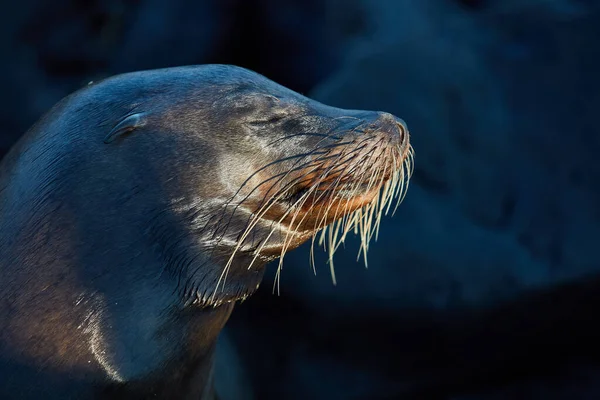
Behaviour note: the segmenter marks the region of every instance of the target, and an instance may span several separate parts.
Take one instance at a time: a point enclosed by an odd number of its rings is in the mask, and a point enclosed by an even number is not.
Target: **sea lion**
[[[92,84],[63,99],[12,148],[0,167],[0,398],[212,398],[212,360],[216,340],[237,301],[247,297],[259,286],[266,264],[325,230],[331,254],[351,229],[361,234],[363,251],[393,199],[405,193],[412,164],[412,151],[405,122],[387,113],[339,109],[315,102],[244,68],[221,65],[205,65],[126,73]]]

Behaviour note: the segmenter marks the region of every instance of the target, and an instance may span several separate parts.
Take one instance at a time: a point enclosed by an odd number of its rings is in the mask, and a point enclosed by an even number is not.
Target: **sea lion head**
[[[102,137],[102,159],[111,158],[114,169],[135,171],[135,179],[120,183],[119,192],[137,193],[149,205],[140,213],[145,237],[164,261],[165,269],[176,281],[177,291],[184,304],[215,306],[248,296],[259,284],[266,264],[328,229],[327,241],[331,256],[350,230],[361,235],[361,251],[366,253],[368,241],[377,230],[382,215],[390,210],[394,199],[401,199],[406,190],[412,167],[412,151],[407,127],[402,120],[388,113],[334,108],[309,99],[248,70],[232,66],[212,65],[152,71],[117,76],[88,88],[90,98],[108,91],[118,100],[110,115],[118,109],[119,118],[100,119],[106,128]]]
[[[25,387],[38,399],[50,388],[61,398],[120,397],[200,398],[210,390],[216,341],[234,306],[233,302],[252,294],[261,281],[266,264],[321,233],[331,255],[351,230],[361,235],[361,253],[366,253],[369,240],[376,233],[382,216],[404,195],[412,167],[412,152],[405,122],[387,113],[340,109],[320,104],[245,69],[217,64],[128,73],[90,84],[62,100],[31,128],[0,162],[0,284],[0,305],[0,367],[12,384],[0,390],[10,395]]]

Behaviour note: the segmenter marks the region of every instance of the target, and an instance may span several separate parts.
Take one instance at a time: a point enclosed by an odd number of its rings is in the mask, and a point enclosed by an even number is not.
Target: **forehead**
[[[216,90],[221,93],[223,97],[233,99],[242,102],[248,102],[266,100],[276,103],[281,101],[302,103],[305,99],[300,95],[292,91],[265,78],[253,80],[230,82],[217,85]]]
[[[242,109],[259,109],[263,110],[270,109],[304,109],[309,106],[310,100],[286,88],[265,79],[264,81],[250,81],[231,83],[225,84],[213,89],[212,97],[214,97],[213,106],[224,106]]]
[[[119,104],[143,104],[147,109],[159,110],[165,115],[205,113],[208,108],[214,111],[234,108],[247,111],[258,110],[280,110],[297,111],[308,108],[311,103],[309,99],[261,75],[242,68],[222,65],[204,65],[202,66],[179,67],[130,73],[110,78],[100,85],[86,89],[87,96],[117,99]],[[111,96],[106,96],[107,91]]]
[[[214,65],[212,66],[206,66],[200,70],[202,77],[196,81],[203,83],[200,85],[210,87],[214,90],[229,96],[235,96],[239,98],[266,97],[271,97],[274,99],[296,99],[300,100],[303,96],[255,72],[238,67],[230,66]]]

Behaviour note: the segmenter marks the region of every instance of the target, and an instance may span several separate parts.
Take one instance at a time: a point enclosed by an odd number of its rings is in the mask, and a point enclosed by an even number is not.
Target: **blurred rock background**
[[[247,67],[312,98],[340,107],[386,110],[406,120],[416,154],[416,170],[406,199],[394,217],[384,220],[379,240],[371,246],[368,269],[356,261],[358,246],[351,240],[336,256],[337,286],[333,287],[323,255],[315,277],[308,263],[307,246],[286,256],[280,296],[272,296],[273,273],[266,278],[259,293],[236,308],[219,349],[218,384],[226,399],[600,399],[600,324],[595,323],[600,305],[600,53],[600,4],[593,0],[111,0],[24,0],[3,5],[0,26],[0,156],[56,101],[90,81],[121,72],[188,64],[231,63]]]

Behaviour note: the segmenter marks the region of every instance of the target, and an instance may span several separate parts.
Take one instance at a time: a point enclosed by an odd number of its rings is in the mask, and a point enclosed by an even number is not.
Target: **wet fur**
[[[349,230],[356,228],[363,237],[363,253],[385,207],[409,176],[411,151],[406,130],[404,140],[396,137],[404,128],[403,123],[388,114],[336,109],[310,100],[249,71],[237,67],[212,65],[140,72],[117,76],[88,86],[61,101],[21,139],[0,164],[0,353],[0,398],[96,398],[100,397],[211,398],[212,359],[217,336],[230,315],[234,301],[248,297],[260,284],[266,264],[307,240],[336,219],[343,222],[328,231],[333,251]],[[330,195],[348,178],[360,176],[359,164],[366,162],[360,143],[394,148],[378,168],[364,171],[368,188],[380,193],[374,200],[354,209],[334,207],[330,199],[318,197],[317,188],[330,178]],[[359,186],[350,182],[345,189],[359,193]]]

